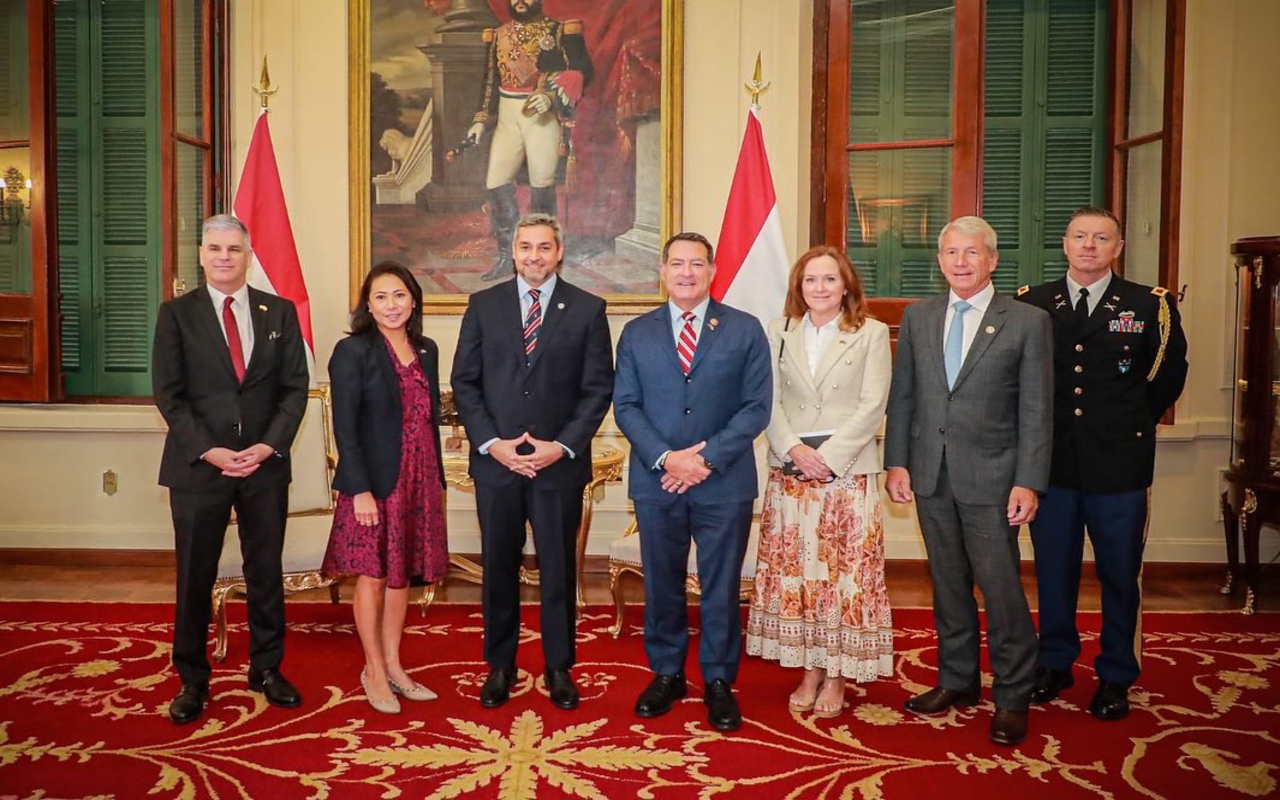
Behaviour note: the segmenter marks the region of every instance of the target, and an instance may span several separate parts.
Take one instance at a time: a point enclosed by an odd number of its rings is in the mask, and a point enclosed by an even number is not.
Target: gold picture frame
[[[371,52],[371,26],[381,13],[390,18],[390,0],[349,0],[349,139],[350,297],[353,305],[374,257],[375,239],[381,235],[374,231],[374,190],[372,162],[371,77],[377,53]],[[617,4],[653,4],[660,7],[661,25],[658,139],[658,244],[680,229],[682,204],[683,0],[612,0]],[[658,254],[652,254],[652,291],[620,293],[585,284],[574,274],[574,282],[607,298],[610,314],[638,314],[657,306],[665,297],[657,276]],[[460,314],[466,308],[469,293],[492,283],[480,285],[472,275],[463,275],[472,283],[472,289],[444,290],[433,284],[424,284],[424,314]],[[464,13],[458,9],[489,5],[485,0],[454,0],[436,4],[447,25],[450,16]],[[572,266],[571,255],[574,242],[574,225],[572,214],[566,227],[566,269]],[[394,223],[413,226],[413,214],[428,215],[419,202],[410,209],[397,209],[408,221]],[[549,17],[562,12],[556,0],[544,0]],[[643,253],[649,253],[655,241],[651,226]],[[441,155],[433,153],[438,145],[432,143],[432,157],[438,165]],[[434,268],[428,266],[415,272],[421,276]],[[458,41],[458,35],[436,37]],[[428,105],[418,118],[426,115],[433,107]],[[649,289],[647,267],[643,287]],[[476,219],[471,217],[468,223],[476,229]],[[632,13],[649,13],[632,7]],[[408,204],[402,196],[397,202]]]

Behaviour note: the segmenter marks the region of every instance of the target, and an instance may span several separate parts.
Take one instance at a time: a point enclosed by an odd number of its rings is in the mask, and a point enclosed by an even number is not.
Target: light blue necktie
[[[961,300],[954,303],[954,313],[945,345],[944,358],[945,369],[949,388],[953,388],[963,362],[964,313],[973,308],[971,303]]]

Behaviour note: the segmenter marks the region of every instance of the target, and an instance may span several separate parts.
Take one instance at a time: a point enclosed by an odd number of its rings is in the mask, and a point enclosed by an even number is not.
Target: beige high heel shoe
[[[430,701],[438,699],[438,695],[433,691],[426,687],[416,682],[412,682],[409,686],[401,686],[395,680],[388,677],[389,684],[393,692],[402,696],[409,700],[420,701]]]
[[[367,702],[377,711],[386,714],[401,714],[401,706],[398,700],[394,695],[394,687],[392,697],[387,700],[375,700],[369,691],[366,672],[362,670],[360,681],[365,691]]]

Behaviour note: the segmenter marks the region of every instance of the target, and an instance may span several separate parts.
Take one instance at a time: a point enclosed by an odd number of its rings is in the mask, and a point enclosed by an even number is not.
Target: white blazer
[[[888,326],[870,318],[856,331],[840,331],[822,354],[815,377],[811,377],[801,322],[794,320],[784,332],[785,318],[778,318],[769,325],[768,336],[773,364],[774,408],[766,433],[770,446],[770,464],[776,467],[790,461],[789,450],[801,442],[798,433],[835,429],[835,433],[817,450],[837,476],[878,473],[883,469],[876,436],[884,418],[890,385],[891,363]]]

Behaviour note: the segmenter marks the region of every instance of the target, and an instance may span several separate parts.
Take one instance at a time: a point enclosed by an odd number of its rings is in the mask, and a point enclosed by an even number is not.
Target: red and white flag
[[[743,141],[723,220],[715,258],[716,272],[710,291],[714,298],[757,317],[764,326],[781,315],[786,295],[789,266],[774,188],[757,107],[753,105],[749,113]]]
[[[255,288],[291,300],[295,305],[307,351],[308,365],[313,382],[315,378],[315,361],[309,299],[292,231],[268,125],[268,118],[264,109],[256,123],[233,206],[235,215],[249,230],[253,257],[248,279],[249,284]]]

